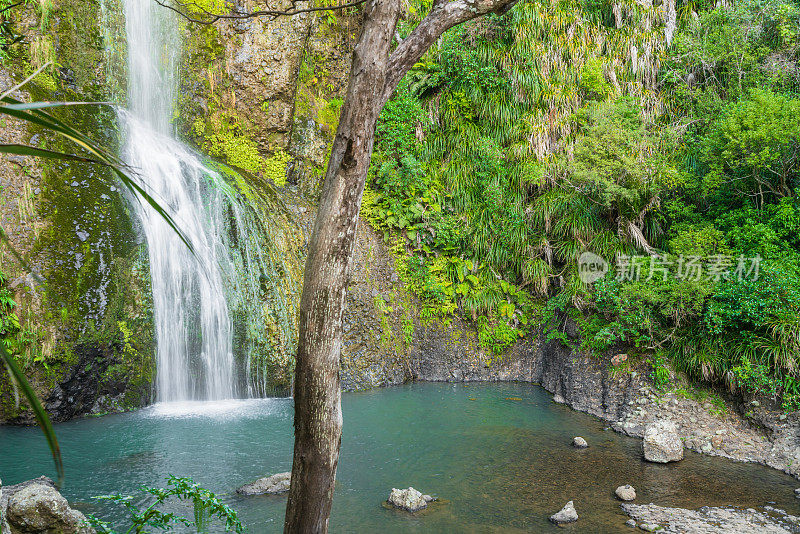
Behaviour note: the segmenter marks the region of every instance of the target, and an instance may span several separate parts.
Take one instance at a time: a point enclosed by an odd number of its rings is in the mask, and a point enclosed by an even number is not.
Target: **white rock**
[[[677,426],[672,421],[666,420],[662,420],[649,424],[645,430],[643,440],[643,448],[644,456],[647,461],[659,463],[666,463],[683,459],[683,444],[678,434]]]
[[[589,447],[587,442],[583,437],[578,436],[573,438],[572,445],[577,448],[585,448]]]
[[[401,509],[411,512],[415,512],[427,507],[429,500],[433,500],[433,498],[420,492],[412,487],[403,490],[394,488],[392,489],[388,500],[389,504]]]
[[[289,491],[291,478],[291,472],[285,472],[276,474],[268,477],[264,477],[243,486],[237,489],[237,493],[244,495],[275,494],[281,494]]]
[[[636,493],[634,488],[630,485],[624,485],[616,488],[615,493],[618,498],[623,501],[632,501],[636,499]]]
[[[550,521],[557,524],[564,523],[569,523],[574,522],[578,520],[578,515],[575,509],[573,501],[569,501],[560,511],[550,517]]]

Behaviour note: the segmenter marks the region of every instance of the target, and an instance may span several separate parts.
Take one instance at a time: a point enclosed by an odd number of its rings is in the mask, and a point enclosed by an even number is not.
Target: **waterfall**
[[[133,199],[131,203],[140,222],[147,243],[152,284],[157,355],[156,397],[158,401],[209,400],[237,397],[232,342],[232,328],[223,279],[222,265],[227,259],[223,239],[225,228],[221,195],[210,188],[205,177],[211,173],[196,154],[173,137],[171,120],[177,85],[175,77],[180,47],[178,25],[174,15],[150,0],[124,0],[125,27],[128,55],[128,111],[120,111],[119,118],[123,133],[122,157],[132,168],[153,198],[169,211],[194,251],[189,249],[161,215],[149,204]]]
[[[179,88],[177,73],[181,63],[180,17],[151,0],[101,0],[108,85],[117,99],[128,103],[119,113],[121,154],[143,186],[171,216],[191,246],[193,254],[155,208],[131,195],[128,200],[147,246],[152,292],[157,368],[156,401],[215,400],[242,397],[261,397],[288,390],[296,345],[297,299],[302,270],[302,234],[284,202],[285,195],[269,184],[207,159],[178,140],[173,129],[174,105]]]

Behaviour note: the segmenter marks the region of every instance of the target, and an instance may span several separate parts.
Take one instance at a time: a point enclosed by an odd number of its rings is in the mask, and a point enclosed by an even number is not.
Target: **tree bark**
[[[299,339],[296,361],[294,399],[295,411],[295,443],[291,482],[285,518],[285,533],[327,533],[340,447],[342,424],[339,364],[342,341],[342,320],[349,272],[364,187],[374,142],[376,123],[381,110],[405,74],[446,30],[460,23],[492,11],[506,10],[517,0],[436,0],[429,14],[407,38],[392,53],[391,46],[401,12],[399,0],[371,0],[366,3],[362,31],[354,51],[350,79],[323,185],[319,207],[309,245],[299,312]]]
[[[320,204],[309,245],[299,312],[299,340],[296,361],[294,398],[295,410],[295,443],[291,482],[286,512],[284,533],[327,533],[341,438],[342,419],[340,401],[339,366],[342,338],[341,322],[345,303],[345,294],[364,185],[373,145],[376,122],[381,106],[377,97],[384,88],[389,52],[400,11],[399,0],[381,0],[367,3],[363,29],[354,53],[350,79],[322,190]]]

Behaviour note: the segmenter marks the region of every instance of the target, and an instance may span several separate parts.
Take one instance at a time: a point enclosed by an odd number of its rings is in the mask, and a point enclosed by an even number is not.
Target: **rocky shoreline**
[[[800,532],[800,519],[781,510],[768,506],[759,511],[755,509],[740,509],[729,507],[703,507],[697,510],[663,507],[652,504],[645,505],[625,504],[621,507],[642,530],[649,532],[708,534],[792,534]]]

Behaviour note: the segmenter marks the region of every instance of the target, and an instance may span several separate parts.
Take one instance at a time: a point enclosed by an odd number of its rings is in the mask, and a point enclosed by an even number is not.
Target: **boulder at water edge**
[[[665,420],[652,423],[646,427],[643,439],[643,448],[644,456],[647,461],[659,463],[665,463],[682,460],[683,458],[683,444],[678,434],[677,426],[672,421]]]
[[[19,489],[14,488],[14,493],[9,495],[5,515],[10,534],[94,534],[95,530],[88,525],[86,517],[80,512],[71,508],[65,498],[51,485],[37,481],[23,486]]]
[[[291,472],[285,472],[266,477],[261,478],[251,483],[244,485],[236,490],[238,494],[247,495],[274,494],[281,494],[289,491],[291,478]]]
[[[425,495],[412,487],[402,490],[393,488],[388,499],[388,503],[398,508],[411,512],[415,512],[427,507],[428,503],[437,500],[429,495]]]
[[[632,501],[636,499],[636,493],[634,488],[630,485],[624,485],[616,488],[615,493],[618,498],[623,501]]]
[[[577,448],[587,448],[588,444],[586,440],[582,437],[577,436],[573,438],[573,440],[572,445]]]
[[[573,501],[569,501],[560,511],[550,517],[550,521],[557,524],[574,522],[578,520],[578,515],[575,509]]]

